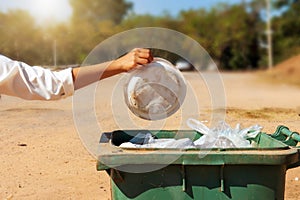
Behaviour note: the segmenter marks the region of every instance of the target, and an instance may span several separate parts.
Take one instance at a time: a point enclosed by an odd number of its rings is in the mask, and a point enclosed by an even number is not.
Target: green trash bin
[[[207,199],[211,200],[216,199],[253,199],[257,200],[284,199],[285,178],[286,170],[292,167],[296,167],[300,165],[300,153],[299,149],[295,147],[291,147],[289,143],[297,144],[298,133],[289,131],[287,127],[279,128],[272,136],[265,133],[260,133],[256,138],[251,140],[253,147],[241,149],[189,149],[185,150],[173,149],[126,149],[118,147],[121,143],[126,142],[143,130],[120,130],[102,134],[100,139],[99,148],[100,153],[98,159],[97,166],[97,170],[106,170],[111,178],[111,191],[112,199],[159,199],[157,200],[172,199],[186,200],[195,199]],[[189,138],[195,140],[203,135],[195,131],[185,130],[169,130],[155,131],[149,131],[158,138]],[[294,135],[292,139],[290,135]]]

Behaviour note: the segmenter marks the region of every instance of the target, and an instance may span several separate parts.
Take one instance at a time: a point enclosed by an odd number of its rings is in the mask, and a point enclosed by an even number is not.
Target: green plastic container
[[[299,166],[300,158],[299,150],[273,138],[285,133],[290,133],[286,127],[271,135],[261,133],[251,141],[253,148],[241,149],[193,149],[187,150],[169,149],[165,150],[153,149],[124,149],[119,147],[120,144],[128,141],[142,130],[130,130],[116,131],[102,134],[99,145],[99,149],[100,153],[97,164],[97,170],[106,170],[111,178],[111,191],[112,199],[142,199],[146,200],[151,199],[165,200],[170,199],[206,199],[210,200],[217,199],[252,199],[257,200],[284,199],[285,178],[286,170],[292,167]],[[169,131],[149,131],[158,138],[184,138],[188,137],[194,140],[202,136],[199,132],[183,130]],[[285,141],[290,140],[290,138],[279,137]]]

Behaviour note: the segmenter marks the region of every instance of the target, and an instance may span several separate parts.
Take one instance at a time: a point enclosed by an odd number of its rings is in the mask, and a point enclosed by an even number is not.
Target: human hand
[[[127,72],[135,68],[135,67],[149,63],[153,61],[153,57],[150,50],[149,49],[139,48],[135,48],[125,55],[113,61],[111,64],[122,71]]]

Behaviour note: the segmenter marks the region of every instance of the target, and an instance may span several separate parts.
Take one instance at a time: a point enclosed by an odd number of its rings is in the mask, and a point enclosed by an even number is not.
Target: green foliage
[[[97,26],[98,23],[109,20],[113,22],[115,24],[119,24],[132,6],[132,4],[127,2],[123,0],[115,0],[111,1],[105,0],[70,0],[70,3],[73,9],[73,15],[72,17],[73,23],[77,24],[83,22],[81,21],[86,21],[92,24]]]
[[[237,69],[254,68],[258,67],[259,54],[257,37],[258,35],[258,25],[260,21],[257,16],[246,11],[246,7],[243,5],[238,5],[230,6],[223,4],[215,7],[208,11],[202,9],[185,11],[181,13],[181,19],[184,23],[182,29],[183,32],[194,37],[209,53],[215,60],[219,62],[222,69]]]
[[[148,14],[142,15],[130,14],[132,15],[127,16],[127,18],[123,20],[123,21],[120,25],[120,27],[122,30],[126,30],[139,27],[161,27],[177,30],[180,25],[180,22],[177,20],[168,15],[159,16],[155,16],[157,17]]]
[[[274,30],[276,30],[274,33],[274,52],[276,60],[274,61],[278,62],[300,53],[300,39],[299,35],[300,31],[300,20],[299,16],[300,10],[300,0],[292,0],[290,1],[286,0],[284,1],[280,1],[280,4],[277,4],[278,7],[288,6],[288,9],[280,17],[276,17],[273,21],[274,25]]]
[[[81,63],[90,51],[100,42],[116,33],[118,29],[116,27],[122,20],[126,15],[133,5],[123,0],[116,0],[112,1],[102,0],[70,0],[70,3],[73,9],[73,13],[71,21],[71,25],[70,29],[71,35],[71,42],[75,48],[71,49],[76,63]]]
[[[14,10],[7,13],[8,14],[0,13],[0,43],[1,53],[9,56],[13,58],[23,60],[29,63],[34,63],[36,57],[39,57],[39,52],[35,49],[39,49],[40,53],[43,53],[43,49],[40,42],[42,40],[41,33],[37,27],[35,26],[33,18],[26,12],[21,10]]]

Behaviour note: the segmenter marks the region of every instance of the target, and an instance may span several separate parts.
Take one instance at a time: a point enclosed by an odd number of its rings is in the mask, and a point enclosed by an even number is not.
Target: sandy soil
[[[72,98],[53,102],[31,101],[26,101],[11,97],[3,96],[0,102],[0,181],[0,199],[110,199],[110,189],[109,178],[107,174],[96,170],[96,160],[84,147],[79,137],[73,120],[72,103]],[[245,126],[257,124],[262,125],[267,133],[273,133],[279,124],[287,125],[293,131],[300,131],[300,118],[297,109],[300,105],[300,87],[261,81],[254,73],[222,73],[225,92],[226,114],[226,121],[233,126],[238,122]],[[101,98],[97,98],[96,103],[97,118],[103,126],[103,130],[113,130],[119,127],[112,118],[111,98],[109,93],[112,89],[118,94],[122,93],[122,87],[114,87],[119,76],[101,82]],[[214,109],[204,81],[195,72],[186,72],[184,75],[197,99],[198,109],[194,109],[196,113],[190,113],[191,116],[201,113],[199,118],[210,120],[211,110]],[[299,199],[300,193],[300,167],[287,170],[286,179],[285,196],[287,200],[294,200]],[[166,124],[166,128],[174,127],[179,120],[174,120]],[[195,104],[187,102],[184,106],[194,108]],[[179,114],[175,114],[171,119],[178,119]],[[118,99],[121,103],[124,99]]]
[[[278,81],[295,84],[300,85],[300,81],[299,77],[300,73],[300,55],[295,55],[288,59],[283,61],[284,62],[279,63],[274,67],[272,69],[262,73],[263,75],[267,75],[268,76],[264,76],[271,81],[275,82]]]

